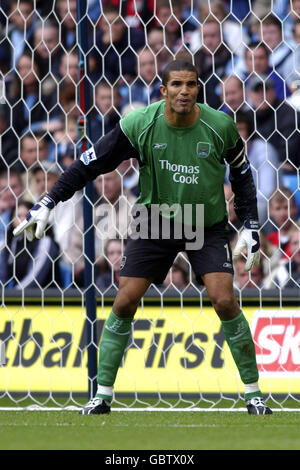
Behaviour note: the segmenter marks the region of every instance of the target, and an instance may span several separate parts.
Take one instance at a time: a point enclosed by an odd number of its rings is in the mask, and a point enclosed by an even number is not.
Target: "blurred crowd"
[[[240,289],[251,288],[295,288],[300,286],[300,201],[299,178],[300,152],[300,2],[296,0],[264,0],[232,2],[228,0],[172,0],[110,1],[88,0],[88,51],[86,61],[91,106],[87,114],[89,125],[88,141],[91,145],[112,129],[122,116],[138,107],[142,107],[161,99],[160,78],[165,65],[175,58],[184,58],[196,64],[201,84],[198,100],[232,116],[244,140],[257,189],[261,239],[261,263],[249,273],[244,272],[245,259],[242,255],[235,263],[235,286]],[[50,190],[59,176],[78,156],[80,144],[78,133],[79,103],[78,40],[76,0],[1,0],[0,19],[0,282],[7,288],[84,287],[84,249],[82,192],[78,192],[68,201],[55,207],[46,236],[31,242],[12,236],[13,229],[26,215],[28,209]],[[138,163],[132,159],[121,164],[115,171],[98,177],[94,182],[95,267],[94,280],[100,293],[117,286],[129,224],[129,209],[138,197]],[[161,288],[184,290],[192,285],[198,287],[184,253],[180,253]],[[227,173],[224,185],[233,248],[241,227],[234,211],[234,198]],[[113,225],[109,214],[103,210],[104,205],[118,215]],[[109,226],[108,237],[103,237],[104,226]]]

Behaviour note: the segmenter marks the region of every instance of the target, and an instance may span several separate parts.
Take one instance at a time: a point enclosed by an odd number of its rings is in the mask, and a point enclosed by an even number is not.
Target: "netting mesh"
[[[245,307],[245,313],[253,329],[264,392],[274,398],[277,393],[290,399],[299,393],[299,308],[285,308],[285,298],[299,299],[300,268],[299,113],[299,70],[300,12],[298,2],[168,1],[104,1],[88,0],[87,5],[89,51],[84,59],[89,63],[90,107],[87,114],[90,126],[88,140],[91,145],[113,128],[120,118],[132,110],[160,100],[161,73],[166,63],[175,58],[187,58],[197,66],[201,83],[198,100],[232,116],[245,142],[257,190],[261,231],[261,264],[248,273],[244,272],[245,257],[238,258],[235,268],[235,287],[242,307],[248,297],[256,299],[255,307]],[[22,236],[12,237],[12,230],[26,215],[29,208],[51,189],[59,176],[78,156],[80,142],[77,129],[80,107],[78,100],[78,28],[76,0],[2,0],[0,11],[0,276],[2,291],[11,301],[2,303],[0,316],[1,360],[1,394],[19,402],[13,392],[18,392],[23,399],[40,393],[52,400],[55,394],[68,393],[67,403],[76,401],[75,396],[87,389],[84,283],[85,246],[82,202],[84,191],[76,193],[68,202],[58,204],[53,211],[47,233],[42,239],[29,242]],[[187,395],[196,397],[196,402],[215,403],[205,397],[214,395],[222,399],[234,394],[233,405],[244,390],[224,341],[218,318],[207,304],[203,286],[196,281],[185,253],[180,253],[163,284],[152,286],[154,306],[141,302],[115,390],[133,397],[131,404],[136,403],[140,394],[157,396],[157,402],[172,406],[185,401]],[[93,281],[99,301],[96,328],[98,341],[110,307],[105,298],[116,293],[121,262],[126,241],[131,208],[138,196],[138,163],[133,159],[124,162],[114,171],[95,180],[94,218],[96,259],[93,268]],[[224,184],[233,247],[241,225],[232,207],[234,198],[227,174]],[[277,298],[276,308],[263,309],[265,296]],[[39,305],[25,303],[29,293],[39,299]],[[65,297],[72,291],[74,305]],[[175,396],[174,403],[163,396]],[[178,303],[167,302],[176,297]],[[185,299],[193,300],[186,306]]]

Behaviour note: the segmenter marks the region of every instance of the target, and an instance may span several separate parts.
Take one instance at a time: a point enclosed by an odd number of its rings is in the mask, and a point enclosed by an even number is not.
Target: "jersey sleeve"
[[[67,200],[73,196],[75,192],[83,188],[88,182],[93,180],[101,174],[109,173],[117,168],[121,162],[130,158],[137,158],[139,161],[139,154],[125,135],[118,122],[115,128],[104,136],[95,144],[81,155],[59,178],[53,187],[49,194],[55,203]]]
[[[245,146],[242,139],[239,134],[238,130],[234,122],[231,117],[226,115],[227,123],[227,127],[225,133],[224,155],[225,161],[229,164],[231,168],[238,168],[242,166],[246,161]]]
[[[234,195],[234,208],[237,215],[243,224],[246,220],[258,221],[257,199],[256,190],[250,165],[246,154],[244,142],[240,136],[234,121],[228,116],[229,120],[226,134],[224,158],[230,167],[230,177],[229,177]]]
[[[131,144],[136,150],[139,154],[141,164],[145,164],[146,160],[146,156],[143,151],[140,141],[141,137],[148,126],[152,124],[151,116],[146,112],[146,108],[140,108],[132,111],[123,117],[120,121],[120,126],[122,130]]]
[[[139,110],[134,110],[123,117],[120,121],[120,126],[122,130],[127,137],[131,144],[135,149],[139,150],[139,139],[140,131],[139,133],[141,117],[142,112]]]

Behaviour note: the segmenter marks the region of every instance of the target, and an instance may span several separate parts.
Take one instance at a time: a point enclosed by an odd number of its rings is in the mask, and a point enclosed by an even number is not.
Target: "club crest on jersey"
[[[152,148],[155,150],[165,150],[167,148],[167,144],[165,143],[154,143]]]
[[[91,148],[87,150],[83,153],[81,154],[80,159],[85,165],[89,165],[90,162],[97,159],[95,152],[94,147],[91,147]]]
[[[210,143],[206,142],[198,142],[197,145],[196,152],[198,156],[198,157],[202,158],[206,158],[208,157],[210,153],[210,149],[211,147]]]

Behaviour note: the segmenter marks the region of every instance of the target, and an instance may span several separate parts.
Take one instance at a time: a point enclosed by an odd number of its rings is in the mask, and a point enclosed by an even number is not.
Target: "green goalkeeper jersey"
[[[123,131],[134,148],[139,152],[141,161],[139,182],[140,196],[137,202],[149,206],[153,204],[166,204],[170,206],[178,203],[184,213],[184,205],[193,205],[200,204],[204,205],[204,226],[209,227],[223,220],[227,213],[224,192],[224,179],[226,168],[225,161],[230,154],[229,164],[235,160],[241,161],[240,155],[243,151],[238,144],[241,140],[235,124],[231,117],[204,104],[197,104],[201,110],[197,121],[190,127],[179,128],[169,125],[164,115],[165,100],[154,103],[145,108],[135,110],[121,119],[120,124]],[[195,215],[193,211],[193,225],[197,224]]]

